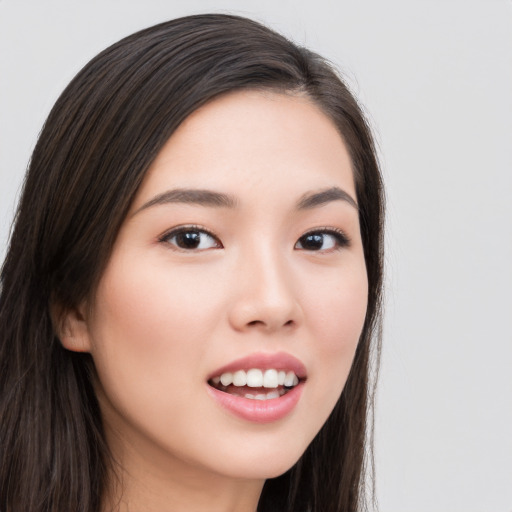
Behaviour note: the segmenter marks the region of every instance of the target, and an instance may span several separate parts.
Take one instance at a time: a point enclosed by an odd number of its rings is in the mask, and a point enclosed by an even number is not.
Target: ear
[[[86,319],[86,305],[83,304],[76,308],[65,309],[54,306],[52,309],[52,317],[56,332],[64,348],[76,352],[90,352],[91,348],[89,328]]]

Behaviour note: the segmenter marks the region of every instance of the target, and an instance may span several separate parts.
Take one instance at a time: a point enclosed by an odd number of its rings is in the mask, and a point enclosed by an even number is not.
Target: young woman
[[[364,507],[367,416],[371,402],[371,352],[376,350],[382,276],[383,191],[371,135],[358,104],[325,60],[251,20],[227,15],[197,15],[164,23],[129,36],[92,59],[64,91],[49,116],[33,153],[1,277],[0,320],[0,508],[1,512],[126,511],[353,511]]]

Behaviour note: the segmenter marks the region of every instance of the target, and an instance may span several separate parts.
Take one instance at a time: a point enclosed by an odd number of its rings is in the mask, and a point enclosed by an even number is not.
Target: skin
[[[342,198],[299,210],[296,204],[306,195],[337,187],[356,200],[351,162],[343,141],[332,122],[307,97],[245,90],[218,98],[192,114],[167,142],[148,172],[121,229],[93,301],[68,314],[62,340],[67,349],[91,352],[98,371],[97,391],[108,440],[118,465],[119,480],[105,500],[105,510],[118,502],[122,511],[254,511],[265,479],[282,474],[296,462],[329,416],[345,384],[363,324],[367,305],[367,278],[356,206]],[[257,352],[287,352],[304,362],[308,375],[300,401],[290,414],[277,421],[259,425],[239,418],[219,406],[207,393],[207,377],[222,365]],[[174,189],[206,189],[232,196],[237,205],[227,206],[174,202],[151,204],[157,196]],[[180,249],[174,236],[163,236],[175,227],[194,225],[205,229],[215,236],[202,235],[200,249]],[[325,228],[341,230],[351,242],[340,246],[332,234],[322,235],[319,251],[300,243],[305,233]]]

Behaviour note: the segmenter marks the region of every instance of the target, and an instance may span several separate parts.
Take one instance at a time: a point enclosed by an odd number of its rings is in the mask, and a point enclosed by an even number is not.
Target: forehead
[[[249,90],[227,94],[208,103],[189,116],[166,143],[151,166],[133,205],[135,209],[153,196],[169,189],[183,187],[218,189],[236,196],[258,192],[264,194],[297,196],[308,190],[339,186],[355,198],[355,189],[351,161],[343,140],[333,122],[306,96]]]

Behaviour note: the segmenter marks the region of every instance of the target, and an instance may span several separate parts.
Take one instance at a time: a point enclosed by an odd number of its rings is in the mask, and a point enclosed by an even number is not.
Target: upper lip
[[[209,380],[224,373],[240,370],[249,370],[253,368],[263,369],[261,370],[271,369],[293,371],[299,379],[304,379],[307,374],[305,365],[297,358],[285,352],[280,352],[276,353],[255,353],[250,355],[233,361],[221,367],[210,373],[207,380]]]

